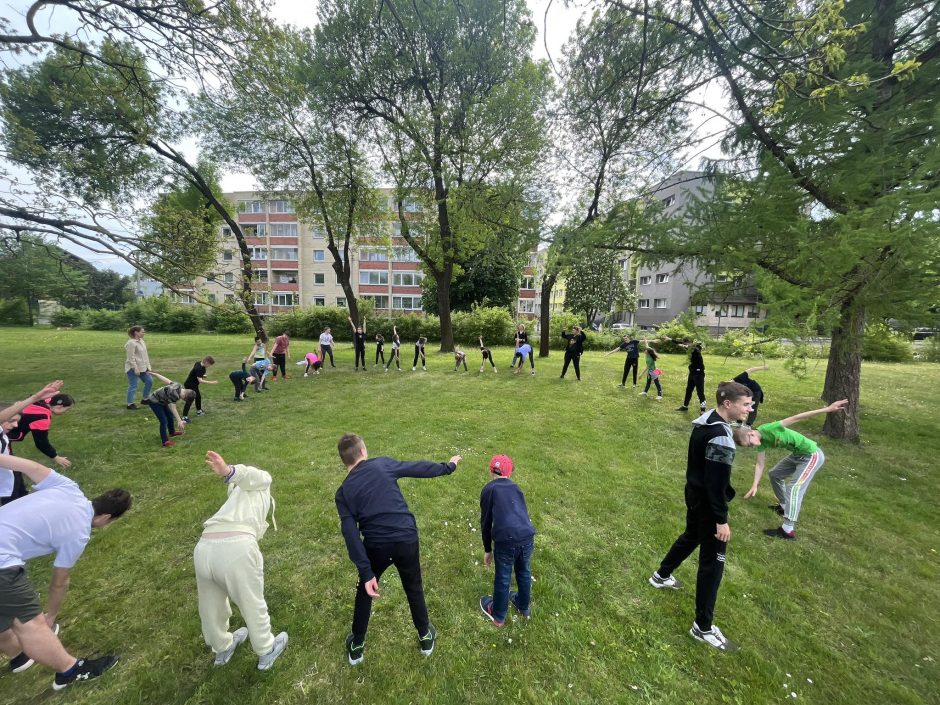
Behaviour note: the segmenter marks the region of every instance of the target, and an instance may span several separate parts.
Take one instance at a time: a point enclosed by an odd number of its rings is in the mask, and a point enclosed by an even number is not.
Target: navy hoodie
[[[525,498],[520,488],[508,478],[497,478],[488,483],[482,490],[480,499],[481,513],[481,534],[485,552],[491,552],[493,542],[499,543],[516,544],[530,541],[536,532],[529,518]]]

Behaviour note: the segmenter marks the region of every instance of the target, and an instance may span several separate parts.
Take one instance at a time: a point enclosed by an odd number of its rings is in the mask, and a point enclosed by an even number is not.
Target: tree
[[[38,188],[31,192],[18,188],[0,199],[0,230],[15,232],[27,226],[37,232],[126,259],[147,274],[159,278],[161,273],[146,267],[150,258],[187,268],[186,252],[125,229],[125,222],[138,220],[132,205],[139,196],[161,191],[165,180],[185,179],[232,230],[243,253],[248,253],[242,231],[205,175],[175,146],[188,132],[185,91],[174,87],[174,78],[200,79],[225,67],[229,47],[249,38],[257,10],[252,0],[206,7],[181,0],[171,0],[158,6],[136,3],[90,2],[79,0],[70,4],[75,31],[47,37],[36,30],[36,14],[51,3],[35,2],[26,14],[28,32],[0,35],[0,51],[45,53],[35,63],[6,70],[0,83],[0,98],[3,102],[3,144],[12,162],[28,169]],[[245,270],[240,297],[258,334],[264,336],[263,324],[254,307],[249,264]],[[188,280],[206,272],[186,268]],[[163,280],[170,289],[177,290],[179,279]],[[99,41],[82,41],[82,36],[105,37]]]
[[[622,269],[616,254],[606,250],[589,250],[571,264],[567,271],[565,294],[565,309],[584,313],[586,325],[591,325],[599,313],[612,311],[615,305],[629,305],[630,296],[623,275]]]
[[[315,65],[311,34],[288,29],[267,28],[249,45],[241,48],[220,85],[203,93],[198,113],[203,144],[219,159],[236,168],[248,168],[272,196],[290,199],[302,220],[322,225],[335,274],[344,292],[351,319],[361,321],[352,280],[351,250],[358,234],[368,236],[378,229],[376,195],[365,153],[367,146],[363,127],[326,103],[324,83],[330,79]]]
[[[372,124],[386,173],[395,185],[402,236],[417,253],[437,287],[443,351],[454,350],[450,312],[451,283],[458,267],[486,245],[495,229],[491,218],[526,203],[544,142],[542,101],[552,85],[546,68],[528,58],[536,34],[523,0],[496,3],[486,0],[457,3],[438,0],[418,4],[395,0],[327,0],[319,5],[320,22],[314,34],[318,67],[332,77],[330,102],[335,110],[347,110]],[[419,205],[433,216],[419,224],[408,212]]]
[[[72,264],[72,256],[37,236],[24,232],[15,237],[0,238],[0,298],[25,300],[28,316],[28,323],[31,327],[39,310],[39,299],[59,300],[72,291],[84,289],[88,281],[88,274]]]
[[[853,441],[859,438],[859,393],[864,322],[926,310],[937,300],[938,232],[936,208],[940,163],[936,125],[940,54],[935,6],[919,2],[873,2],[869,0],[808,3],[774,3],[757,7],[740,0],[657,3],[619,2],[620,9],[653,24],[674,28],[718,77],[728,93],[735,124],[725,146],[736,158],[728,170],[716,167],[719,189],[711,207],[702,207],[699,227],[647,245],[714,269],[730,266],[754,272],[775,317],[813,327],[818,322],[831,327],[832,335],[823,400],[850,399],[848,413],[828,415],[823,429],[827,435]],[[669,80],[682,81],[682,75],[668,73]]]

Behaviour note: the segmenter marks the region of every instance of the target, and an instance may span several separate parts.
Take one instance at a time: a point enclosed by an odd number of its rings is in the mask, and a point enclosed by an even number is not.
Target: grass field
[[[940,570],[938,365],[864,364],[860,446],[822,440],[828,460],[806,497],[797,543],[768,540],[760,531],[776,524],[767,483],[755,500],[740,500],[751,481],[755,453],[739,449],[733,478],[740,496],[731,505],[732,536],[715,622],[743,647],[737,655],[723,655],[689,638],[694,598],[695,558],[676,573],[690,586],[680,592],[652,590],[646,580],[682,527],[685,459],[691,417],[674,411],[685,384],[685,362],[679,356],[663,356],[665,399],[662,404],[617,387],[624,358],[588,353],[582,362],[583,382],[558,379],[562,355],[536,361],[538,376],[508,374],[509,349],[498,350],[499,374],[477,374],[478,354],[470,353],[470,373],[454,373],[451,355],[430,354],[428,373],[410,372],[411,345],[404,346],[406,371],[353,373],[351,347],[339,345],[338,368],[306,380],[298,373],[244,404],[233,404],[227,374],[251,348],[250,338],[147,334],[154,369],[181,382],[194,360],[211,353],[219,362],[209,373],[222,383],[202,390],[208,415],[193,421],[174,449],[161,448],[153,413],[124,409],[123,333],[0,329],[0,347],[9,353],[0,378],[0,399],[17,400],[57,377],[78,400],[75,410],[53,420],[52,440],[89,496],[116,485],[130,489],[136,502],[128,516],[97,532],[76,569],[61,617],[63,643],[74,653],[119,652],[122,662],[100,680],[53,694],[51,672],[37,665],[22,675],[0,674],[0,703],[225,704],[233,703],[762,703],[796,702],[915,704],[940,702]],[[465,460],[451,477],[400,482],[419,524],[428,607],[440,637],[433,657],[421,657],[397,574],[386,572],[374,611],[363,665],[348,667],[342,642],[349,630],[356,576],[340,534],[333,496],[345,473],[334,447],[345,430],[362,434],[372,455],[443,461],[458,452]],[[291,644],[270,673],[256,671],[256,659],[246,643],[225,668],[215,668],[200,635],[192,554],[203,521],[222,504],[225,489],[202,462],[207,448],[221,452],[228,461],[259,465],[272,473],[278,531],[269,530],[261,545],[266,560],[266,593],[275,631],[288,630]],[[492,572],[482,566],[478,502],[489,457],[499,451],[513,456],[538,534],[533,562],[533,619],[496,629],[479,614],[477,599],[492,589]],[[759,418],[765,422],[819,406],[824,363],[798,381],[774,363],[760,378],[768,396]],[[709,390],[748,363],[706,356]],[[50,560],[30,564],[32,581],[45,597]],[[800,431],[819,439],[821,417],[801,424]],[[16,452],[41,460],[28,439]],[[307,352],[304,341],[293,341],[294,360]],[[768,469],[781,454],[768,453]]]

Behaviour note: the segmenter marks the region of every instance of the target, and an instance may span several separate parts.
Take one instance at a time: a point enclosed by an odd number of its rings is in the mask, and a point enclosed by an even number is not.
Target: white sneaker
[[[678,590],[683,586],[674,576],[670,576],[664,579],[659,576],[658,572],[655,572],[649,579],[649,583],[654,587],[658,589],[667,588]]]
[[[536,373],[535,370],[532,370],[531,375],[534,376],[535,376]]]
[[[275,661],[286,648],[288,643],[288,634],[285,632],[280,632],[275,638],[274,644],[270,652],[259,657],[258,666],[258,670],[266,671],[272,667]]]
[[[308,373],[304,373],[303,377],[305,378],[309,377],[309,374]]]
[[[231,659],[237,647],[248,638],[248,631],[246,627],[242,627],[233,632],[233,640],[231,646],[226,650],[215,655],[214,665],[219,666],[227,664]]]
[[[639,396],[648,396],[648,393],[644,391],[644,392],[639,393]]]
[[[661,395],[656,397],[656,401],[662,401],[663,399],[663,397]]]
[[[711,630],[707,631],[702,631],[698,626],[694,621],[690,631],[690,635],[697,640],[705,643],[721,651],[728,653],[734,652],[739,650],[739,646],[725,637],[716,625],[713,624]]]
[[[704,402],[703,401],[700,405],[700,411],[704,413],[706,410],[707,412],[707,404]]]
[[[417,368],[414,365],[412,369],[414,371],[416,371]]]

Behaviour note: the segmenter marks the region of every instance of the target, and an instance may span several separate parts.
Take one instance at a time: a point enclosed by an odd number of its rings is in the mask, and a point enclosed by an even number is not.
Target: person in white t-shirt
[[[321,351],[319,356],[321,361],[325,361],[325,357],[328,355],[330,359],[331,367],[335,367],[333,355],[333,337],[331,333],[331,327],[326,327],[319,337],[319,344]]]
[[[91,529],[104,526],[125,513],[131,504],[131,496],[123,489],[111,490],[89,501],[73,480],[30,460],[9,456],[3,462],[11,470],[23,473],[34,485],[32,493],[0,508],[0,650],[10,657],[13,672],[23,671],[35,661],[57,671],[52,687],[58,691],[73,683],[98,677],[117,662],[117,656],[110,655],[95,659],[77,659],[65,649],[52,629],[68,588],[70,571],[82,554],[91,536]],[[39,597],[27,577],[26,564],[31,558],[55,554],[45,614],[40,606]]]

